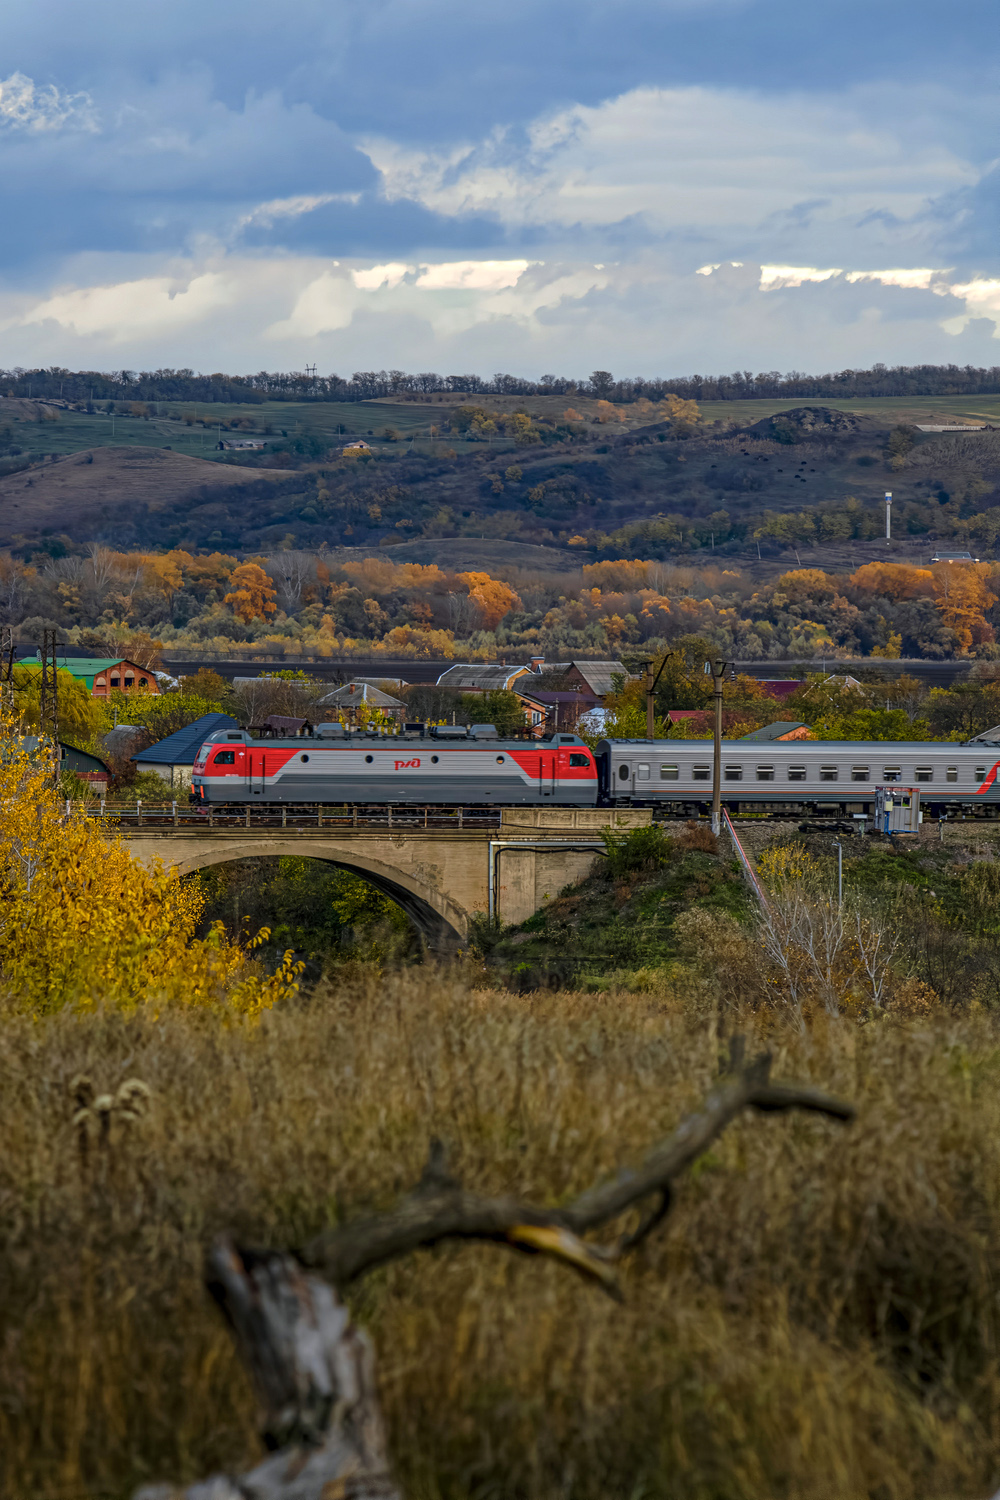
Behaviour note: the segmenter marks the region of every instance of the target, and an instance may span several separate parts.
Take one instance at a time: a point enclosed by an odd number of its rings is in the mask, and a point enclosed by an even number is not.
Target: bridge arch
[[[359,849],[325,841],[269,840],[250,839],[202,848],[169,860],[170,868],[179,876],[220,864],[259,856],[308,858],[331,864],[359,875],[396,902],[415,925],[429,950],[443,956],[456,952],[467,941],[469,914],[449,897],[416,876]]]

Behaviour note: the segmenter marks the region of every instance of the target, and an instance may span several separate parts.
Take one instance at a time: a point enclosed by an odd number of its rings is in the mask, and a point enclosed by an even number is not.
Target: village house
[[[318,700],[318,707],[343,713],[350,723],[357,719],[358,709],[376,710],[385,716],[401,722],[406,718],[406,704],[401,700],[389,694],[372,683],[364,680],[353,680],[335,689]]]
[[[202,745],[210,735],[221,729],[238,729],[237,721],[227,714],[212,713],[203,716],[155,744],[130,756],[139,772],[156,772],[171,789],[179,790],[190,787],[194,761]]]
[[[96,698],[107,698],[115,691],[125,692],[140,691],[156,695],[160,692],[155,672],[122,658],[58,657],[57,670],[66,672],[86,684],[88,692]],[[40,669],[41,664],[38,656],[19,661],[18,666]]]

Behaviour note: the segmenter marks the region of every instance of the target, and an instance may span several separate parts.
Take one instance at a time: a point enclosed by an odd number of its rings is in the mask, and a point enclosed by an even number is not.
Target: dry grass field
[[[140,446],[103,447],[50,460],[25,471],[0,478],[0,545],[9,545],[17,536],[91,525],[96,529],[109,519],[127,514],[131,521],[144,511],[181,506],[205,486],[219,489],[290,477],[285,470],[258,471],[226,466],[159,448]]]
[[[0,1492],[11,1500],[123,1497],[146,1478],[189,1479],[254,1457],[253,1401],[222,1324],[200,1284],[204,1247],[222,1227],[252,1246],[300,1244],[323,1227],[390,1202],[418,1178],[432,1134],[450,1144],[450,1167],[470,1188],[555,1203],[634,1160],[705,1094],[733,1029],[775,1052],[775,1077],[812,1082],[858,1104],[858,1122],[845,1128],[817,1117],[741,1116],[680,1187],[671,1217],[624,1269],[622,1305],[555,1265],[485,1245],[447,1246],[388,1265],[349,1290],[355,1314],[374,1335],[396,1469],[408,1496],[710,1500],[983,1500],[1000,1477],[1000,1376],[996,1288],[1000,1255],[1000,1029],[983,1014],[871,1021],[808,1019],[802,1027],[721,1009],[710,979],[660,994],[511,994],[480,990],[456,973],[358,977],[252,1024],[195,1014],[0,1019],[0,1203]],[[82,1075],[99,1094],[139,1078],[151,1092],[147,1117],[115,1123],[106,1137],[73,1113]]]

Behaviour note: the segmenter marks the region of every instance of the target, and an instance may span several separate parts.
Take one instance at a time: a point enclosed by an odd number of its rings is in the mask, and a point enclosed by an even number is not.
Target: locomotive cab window
[[[695,765],[693,768],[693,781],[708,781],[711,776],[711,767],[707,765]]]
[[[678,766],[675,764],[665,763],[660,765],[660,777],[661,781],[676,781],[679,777]]]
[[[954,783],[958,781],[958,768],[955,766],[948,766],[945,773],[947,782]]]
[[[579,768],[588,767],[590,764],[589,757],[581,753],[570,753],[569,762],[571,768],[575,767]]]
[[[756,777],[757,781],[773,781],[775,778],[775,769],[773,765],[758,765],[756,769]]]
[[[836,781],[838,778],[838,768],[834,765],[820,765],[819,774],[820,781]]]
[[[802,781],[806,780],[806,767],[803,765],[788,765],[787,777],[789,781]]]
[[[915,780],[919,783],[930,783],[933,779],[933,768],[928,766],[919,766],[915,768]]]
[[[726,765],[724,768],[724,779],[727,781],[741,781],[743,776],[743,770],[742,766],[736,765]]]
[[[853,765],[851,769],[851,778],[852,782],[869,782],[869,767],[861,765]]]
[[[623,764],[619,766],[618,774],[620,781],[628,781],[630,774],[630,769],[628,765]]]
[[[897,765],[895,766],[885,766],[883,772],[884,781],[887,783],[897,783],[901,781],[902,777],[901,767]]]
[[[235,763],[235,752],[232,750],[222,750],[216,752],[213,763],[217,765],[231,765]]]

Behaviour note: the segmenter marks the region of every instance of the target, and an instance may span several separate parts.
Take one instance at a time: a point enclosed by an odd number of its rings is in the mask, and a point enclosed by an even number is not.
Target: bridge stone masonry
[[[465,947],[473,914],[490,914],[507,923],[523,922],[567,886],[584,878],[601,854],[604,829],[624,831],[650,823],[651,811],[544,807],[499,809],[500,818],[490,826],[434,827],[397,820],[393,826],[362,821],[353,826],[346,818],[329,827],[231,826],[214,827],[166,818],[118,828],[118,835],[133,856],[146,866],[158,861],[179,875],[244,858],[292,856],[319,859],[363,877],[395,901],[413,921],[430,952],[444,957]]]

